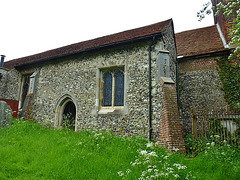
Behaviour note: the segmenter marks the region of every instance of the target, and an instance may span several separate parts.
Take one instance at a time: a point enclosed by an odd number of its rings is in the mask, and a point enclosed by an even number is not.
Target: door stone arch
[[[76,98],[69,94],[66,94],[60,98],[59,99],[56,104],[55,117],[55,127],[62,127],[67,124],[67,126],[75,131],[77,131],[77,114],[78,108]]]

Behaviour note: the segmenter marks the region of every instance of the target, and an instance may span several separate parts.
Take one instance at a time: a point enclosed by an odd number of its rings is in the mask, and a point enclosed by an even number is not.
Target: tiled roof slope
[[[105,46],[125,41],[137,38],[139,38],[159,33],[164,32],[172,23],[172,19],[170,19],[165,21],[150,25],[126,31],[98,38],[66,46],[51,50],[37,54],[17,59],[16,59],[6,62],[4,67],[11,69],[15,67],[16,66],[24,65],[37,62],[44,60],[48,60],[62,56],[77,53],[85,50],[92,49],[103,46]]]
[[[176,41],[177,51],[178,56],[190,56],[202,54],[215,52],[219,51],[226,50],[223,45],[222,41],[220,37],[216,26],[215,25],[207,27],[193,30],[191,30],[182,32],[175,34]]]

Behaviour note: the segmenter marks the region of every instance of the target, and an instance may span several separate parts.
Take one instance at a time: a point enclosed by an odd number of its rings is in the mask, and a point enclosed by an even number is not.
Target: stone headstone
[[[4,101],[0,101],[0,127],[1,127],[9,126],[10,128],[11,123],[12,111],[9,105]]]

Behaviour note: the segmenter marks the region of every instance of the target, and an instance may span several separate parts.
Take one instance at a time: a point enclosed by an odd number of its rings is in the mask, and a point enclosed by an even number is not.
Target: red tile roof
[[[219,51],[226,50],[223,45],[223,43],[220,37],[216,26],[215,25],[207,27],[193,30],[191,30],[182,32],[175,34],[177,50],[177,55],[180,56],[189,56],[202,54],[215,52]]]
[[[10,69],[14,68],[16,66],[20,66],[38,62],[45,60],[49,60],[62,56],[78,53],[83,51],[92,49],[104,46],[106,46],[125,41],[129,40],[143,37],[163,32],[170,26],[172,25],[172,19],[170,19],[165,21],[150,25],[122,32],[102,37],[70,45],[51,50],[37,54],[17,59],[12,60],[5,63],[4,67]]]

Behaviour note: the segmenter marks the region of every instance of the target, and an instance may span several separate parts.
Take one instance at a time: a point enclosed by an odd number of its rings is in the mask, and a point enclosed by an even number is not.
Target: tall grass
[[[17,120],[13,120],[11,128],[4,128],[0,129],[0,179],[102,179],[186,179],[239,179],[240,169],[240,156],[238,151],[227,146],[223,149],[211,147],[206,151],[194,158],[187,158],[181,154],[167,152],[165,149],[158,147],[144,139],[133,137],[120,137],[108,132],[81,131],[76,133],[70,130],[61,130],[48,128],[36,123]]]

